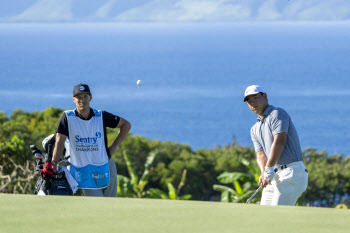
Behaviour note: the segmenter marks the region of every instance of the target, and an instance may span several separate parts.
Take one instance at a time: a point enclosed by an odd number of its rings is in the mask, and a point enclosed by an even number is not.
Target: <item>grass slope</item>
[[[158,200],[150,199],[105,198],[66,196],[45,196],[0,194],[0,233],[35,233],[46,232],[86,233],[90,232],[147,233],[224,233],[229,232],[246,233],[271,233],[300,232],[313,233],[330,232],[334,233],[349,232],[348,223],[350,216],[350,210],[303,207],[289,207],[285,206],[271,207],[266,206],[211,202]]]

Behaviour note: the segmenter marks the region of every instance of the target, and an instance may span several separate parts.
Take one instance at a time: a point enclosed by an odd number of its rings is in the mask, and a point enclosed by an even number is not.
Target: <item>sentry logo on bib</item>
[[[81,144],[96,144],[99,138],[101,138],[102,134],[100,132],[96,132],[95,137],[81,137],[80,135],[76,135],[75,138],[75,142]]]
[[[81,137],[80,135],[76,135],[75,137],[76,149],[78,151],[98,151],[98,144],[99,140],[102,136],[101,132],[96,132],[94,136],[95,137]]]

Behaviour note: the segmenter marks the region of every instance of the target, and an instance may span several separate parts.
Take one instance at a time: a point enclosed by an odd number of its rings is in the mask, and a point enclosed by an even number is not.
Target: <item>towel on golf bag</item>
[[[44,193],[44,195],[48,195],[48,190],[51,184],[50,180],[44,179],[43,180],[42,176],[39,176],[39,177],[36,183],[35,188],[35,192],[33,193],[37,194],[42,193],[40,194]]]
[[[66,167],[58,166],[58,171],[60,172],[64,171],[65,172],[65,176],[68,182],[73,193],[74,195],[78,189],[78,184],[69,171]]]

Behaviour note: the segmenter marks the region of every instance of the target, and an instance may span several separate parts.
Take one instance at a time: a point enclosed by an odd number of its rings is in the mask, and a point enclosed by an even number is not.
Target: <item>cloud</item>
[[[251,14],[250,8],[244,5],[235,5],[231,4],[226,1],[218,1],[220,0],[214,1],[210,0],[204,1],[192,1],[184,0],[180,2],[180,5],[183,13],[177,18],[182,21],[193,21],[197,20],[212,21],[222,21],[241,20],[245,19],[250,18]]]
[[[177,19],[181,21],[192,21],[201,20],[209,17],[210,18],[220,5],[220,1],[209,1],[211,0],[203,1],[190,1],[182,0],[176,4],[178,8],[182,9],[180,14],[179,14]]]
[[[11,18],[11,21],[69,21],[73,19],[71,11],[71,0],[38,0],[35,4],[25,10],[20,14]]]
[[[281,13],[279,12],[278,11],[276,7],[276,1],[274,0],[266,0],[261,6],[258,10],[258,13],[256,19],[259,20],[277,20],[281,18]]]
[[[311,7],[301,9],[298,13],[295,18],[303,20],[315,20],[319,19],[328,20],[338,20],[346,18],[350,16],[350,8],[343,5],[346,5],[344,4],[340,4],[339,0],[337,5],[337,1],[329,1],[327,2],[315,2],[315,4]]]
[[[290,0],[288,5],[283,9],[282,14],[282,18],[286,20],[292,20],[315,21],[320,20],[324,21],[329,20],[346,20],[350,19],[350,1],[338,0],[322,0],[324,1],[316,0],[310,0],[306,1],[300,0],[293,0],[295,1]]]
[[[175,19],[181,12],[181,8],[175,7],[176,0],[154,0],[150,2],[138,7],[132,8],[127,10],[112,19],[118,21],[171,21]]]
[[[132,9],[125,12],[114,18],[116,21],[141,21],[143,18],[147,21],[220,21],[243,20],[251,17],[251,13],[249,7],[244,4],[231,4],[223,0],[195,0],[165,1],[155,0],[141,7]]]
[[[113,10],[115,6],[118,1],[119,0],[111,0],[109,1],[102,6],[95,12],[95,16],[98,18],[106,18]]]
[[[118,21],[209,21],[267,21],[290,20],[332,20],[336,19],[341,20],[350,18],[350,2],[342,0],[288,0],[212,0],[154,0],[142,6],[128,10],[113,18]]]

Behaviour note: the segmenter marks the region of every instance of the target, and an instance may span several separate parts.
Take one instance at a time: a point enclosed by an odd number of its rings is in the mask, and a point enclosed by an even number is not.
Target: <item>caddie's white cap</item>
[[[265,93],[265,92],[260,86],[256,85],[252,85],[248,87],[247,87],[244,94],[244,98],[243,101],[246,102],[247,100],[248,96],[260,93],[260,92]]]

